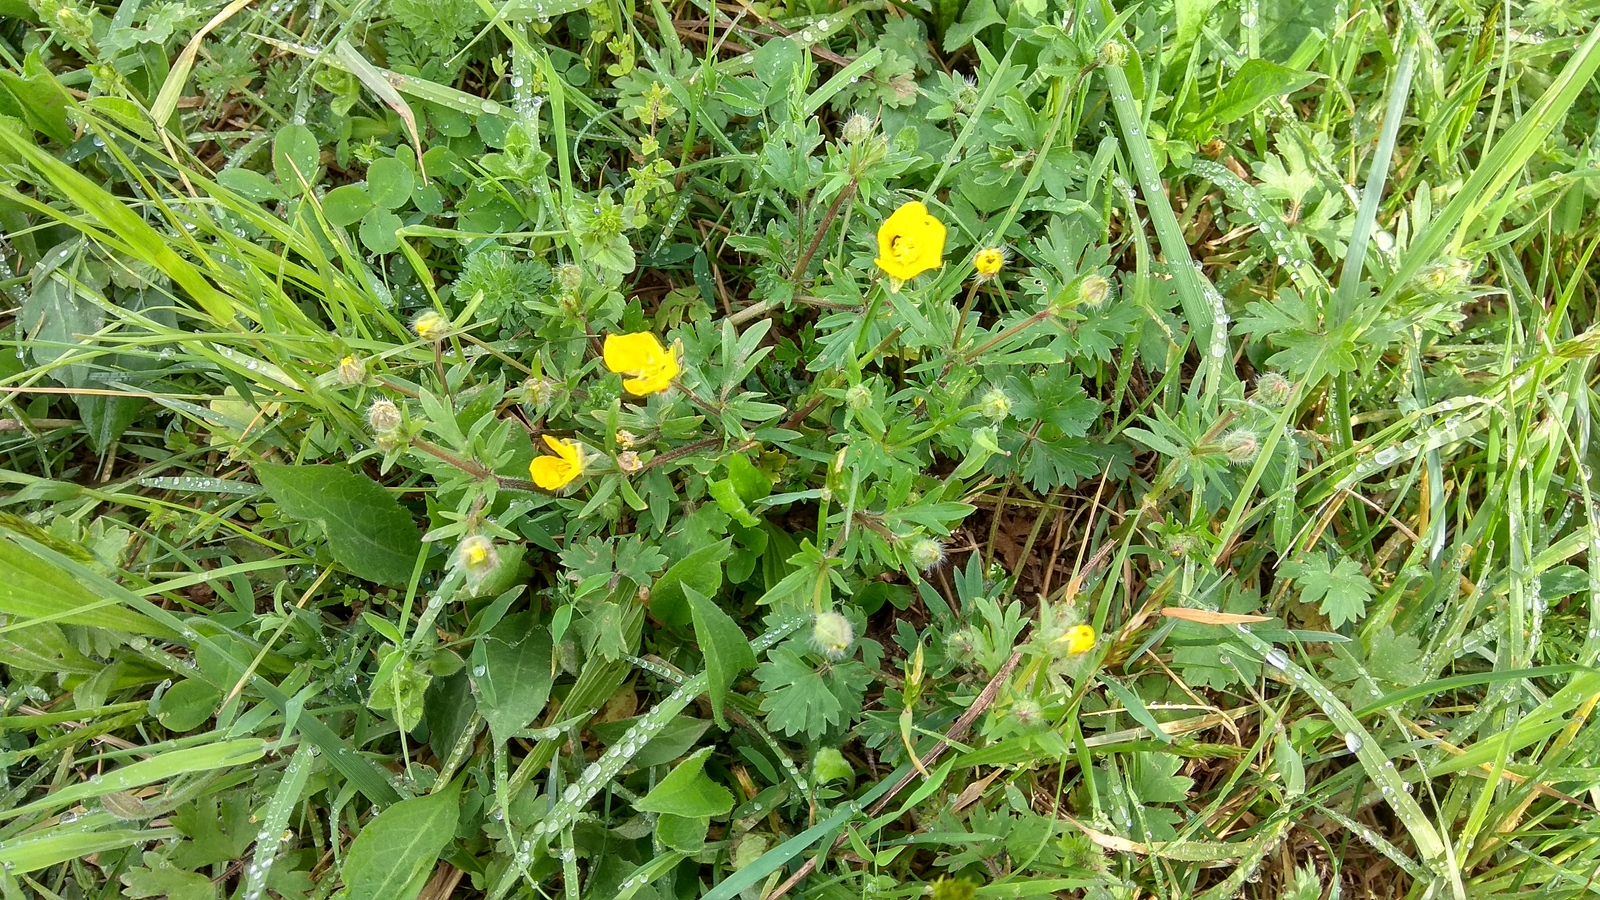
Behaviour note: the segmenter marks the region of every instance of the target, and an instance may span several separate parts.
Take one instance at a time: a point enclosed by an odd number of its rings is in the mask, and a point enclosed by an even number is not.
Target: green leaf
[[[227,168],[217,173],[217,182],[247,199],[260,203],[264,203],[283,199],[283,194],[273,182],[265,176],[253,170],[240,168]]]
[[[639,811],[693,818],[723,815],[732,810],[735,801],[732,793],[706,776],[703,769],[712,748],[707,747],[690,756],[672,770],[654,789],[634,804]]]
[[[318,523],[326,533],[333,558],[358,577],[380,584],[399,587],[407,584],[421,548],[421,537],[412,518],[387,491],[367,477],[333,466],[290,466],[261,463],[254,468],[258,479],[271,498],[292,518]]]
[[[370,821],[351,844],[341,872],[349,900],[414,900],[430,875],[441,853],[454,837],[458,818],[460,782],[436,793],[399,802]]]
[[[385,209],[393,209],[404,205],[411,197],[415,182],[411,169],[401,160],[391,157],[376,159],[369,167],[367,174],[367,190],[373,203]]]
[[[0,540],[0,613],[23,620],[48,619],[61,624],[93,626],[136,634],[172,636],[170,631],[142,615],[115,604],[112,600],[98,598],[66,572],[9,541]]]
[[[359,229],[359,236],[363,245],[375,253],[389,253],[398,249],[400,242],[398,232],[403,226],[402,220],[393,213],[385,209],[373,208],[362,217]]]
[[[216,688],[202,680],[191,678],[178,682],[161,695],[158,709],[151,709],[163,726],[171,731],[180,733],[192,730],[207,721],[216,711],[222,695]],[[154,700],[151,707],[158,706]]]
[[[1264,59],[1250,59],[1245,62],[1234,76],[1220,92],[1212,106],[1202,118],[1219,125],[1226,124],[1242,119],[1273,98],[1298,91],[1316,81],[1319,76],[1300,70],[1292,69]]]
[[[358,185],[343,185],[329,192],[323,199],[322,203],[324,215],[331,224],[340,227],[347,227],[358,222],[373,209],[374,204],[364,188]]]
[[[966,3],[959,21],[955,23],[944,32],[943,47],[946,53],[952,53],[970,44],[980,31],[992,25],[1004,25],[1005,21],[999,14],[994,0],[976,0]]]
[[[669,763],[684,755],[712,725],[709,720],[678,716],[656,733],[632,759],[633,764],[641,768]],[[608,745],[621,741],[626,733],[642,717],[634,717],[616,722],[590,724],[589,729]]]
[[[650,613],[667,625],[687,625],[693,620],[683,587],[687,584],[707,597],[715,596],[723,582],[722,562],[732,553],[732,540],[725,539],[691,552],[669,568],[652,589],[650,600]]]
[[[274,172],[279,182],[290,195],[298,195],[318,181],[318,168],[320,149],[313,133],[305,125],[291,124],[278,131],[273,144],[272,161]]]
[[[471,655],[471,678],[477,695],[479,708],[497,741],[506,742],[518,731],[527,726],[545,707],[553,680],[551,639],[548,631],[540,626],[534,613],[529,612],[507,617],[486,636],[477,641]]]
[[[143,855],[145,866],[131,869],[120,877],[125,887],[123,894],[130,898],[166,898],[170,900],[214,900],[217,895],[217,888],[208,876],[177,868],[154,852],[147,852]]]
[[[1303,560],[1291,560],[1280,566],[1280,571],[1294,580],[1301,591],[1301,603],[1316,604],[1334,627],[1358,621],[1365,615],[1366,607],[1375,594],[1372,583],[1355,561],[1341,554],[1336,565],[1330,565],[1329,559],[1321,554],[1314,554]]]
[[[7,810],[0,810],[0,821],[40,811],[65,807],[80,801],[134,788],[188,774],[251,764],[265,755],[266,742],[257,738],[243,738],[169,751],[153,757],[123,766],[100,776],[93,781],[82,782],[64,787],[37,801]]]
[[[705,670],[708,676],[708,692],[718,726],[726,727],[723,712],[724,701],[729,688],[738,675],[755,666],[756,660],[747,638],[739,625],[711,600],[685,581],[680,587],[690,607],[696,640],[705,658]]]
[[[771,650],[767,660],[756,669],[756,676],[766,694],[759,709],[766,714],[769,727],[791,736],[803,734],[815,739],[859,712],[862,692],[871,680],[871,674],[859,663],[848,661],[833,664],[826,678],[787,645]]]
[[[667,848],[685,853],[698,853],[704,846],[710,823],[709,817],[687,817],[666,813],[658,815],[655,827],[655,836]]]

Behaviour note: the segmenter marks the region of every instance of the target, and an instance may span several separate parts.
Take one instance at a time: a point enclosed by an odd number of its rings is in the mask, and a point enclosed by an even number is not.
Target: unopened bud
[[[999,388],[992,388],[980,398],[980,411],[983,416],[997,422],[1003,420],[1009,415],[1011,408],[1011,403],[1005,392]]]
[[[1255,433],[1245,430],[1235,430],[1224,436],[1220,445],[1222,451],[1231,463],[1238,465],[1248,464],[1254,460],[1259,452],[1260,446],[1260,439]]]
[[[1107,41],[1101,45],[1097,52],[1097,64],[1104,67],[1121,67],[1126,63],[1129,53],[1127,46],[1120,41],[1114,39]]]
[[[433,310],[425,310],[416,316],[411,323],[412,330],[421,338],[427,341],[434,342],[440,341],[447,336],[450,330],[450,323],[445,317]]]
[[[1290,401],[1293,391],[1293,384],[1284,375],[1274,372],[1267,372],[1257,378],[1255,395],[1258,402],[1271,408],[1280,408]]]
[[[1110,293],[1111,286],[1109,280],[1103,276],[1096,274],[1085,277],[1079,282],[1077,292],[1077,305],[1088,307],[1097,307],[1106,301]]]
[[[815,615],[812,637],[813,646],[825,656],[834,660],[842,659],[849,650],[854,641],[854,628],[846,617],[836,612],[823,612]]]
[[[489,538],[479,535],[473,535],[464,539],[457,548],[457,562],[472,578],[479,578],[495,569],[498,563],[498,555],[495,545]]]
[[[874,130],[873,120],[864,114],[857,112],[846,121],[841,130],[841,136],[845,142],[852,144],[858,143],[870,137]]]
[[[1042,724],[1044,720],[1042,708],[1036,701],[1029,699],[1021,699],[1011,705],[1010,714],[1020,727],[1033,728]]]
[[[909,552],[910,561],[919,569],[926,571],[935,568],[944,561],[946,553],[945,549],[941,543],[929,538],[922,538],[913,543]]]
[[[387,399],[378,399],[371,404],[367,411],[367,421],[373,432],[380,437],[395,434],[399,429],[402,423],[402,417],[399,409],[395,403]]]
[[[957,631],[946,639],[946,654],[949,659],[964,667],[969,666],[976,661],[979,647],[978,635],[972,627],[968,626]]]
[[[855,384],[846,391],[845,398],[846,405],[851,409],[859,411],[871,404],[871,390],[864,384]]]
[[[569,293],[577,291],[583,283],[583,271],[579,266],[568,263],[558,267],[556,271],[556,280],[562,290]]]
[[[366,369],[364,361],[352,355],[347,355],[341,359],[337,368],[337,376],[340,383],[347,386],[352,386],[360,384],[366,379]]]

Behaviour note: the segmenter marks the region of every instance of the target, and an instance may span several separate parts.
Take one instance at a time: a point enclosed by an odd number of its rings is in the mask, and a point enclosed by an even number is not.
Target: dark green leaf
[[[722,815],[733,809],[734,797],[728,789],[712,781],[703,771],[706,760],[713,748],[707,747],[689,757],[677,766],[644,797],[634,804],[641,811],[693,818]]]
[[[386,157],[375,160],[370,166],[367,173],[367,189],[373,203],[385,209],[392,209],[402,206],[410,199],[415,182],[414,176],[409,166],[399,159]]]
[[[431,874],[439,855],[454,837],[458,815],[459,781],[436,793],[400,802],[382,812],[365,826],[350,846],[341,872],[349,900],[414,900]]]
[[[530,612],[508,617],[473,647],[470,670],[480,709],[496,740],[503,742],[528,725],[545,707],[553,680],[551,640],[548,631],[540,626],[535,614]]]
[[[373,201],[360,185],[344,185],[329,192],[322,201],[324,215],[332,225],[346,227],[360,221],[373,207]]]
[[[725,539],[691,552],[669,568],[652,589],[650,600],[650,612],[665,624],[678,625],[688,624],[693,620],[682,586],[689,584],[706,597],[714,597],[722,584],[722,563],[732,552],[732,539]]]
[[[1251,59],[1246,61],[1220,93],[1205,117],[1220,125],[1240,120],[1274,97],[1298,91],[1317,80],[1318,76],[1301,70],[1290,69],[1264,59]]]
[[[319,523],[325,531],[333,558],[358,577],[389,586],[403,586],[408,582],[421,548],[421,537],[411,517],[393,497],[371,479],[334,466],[290,466],[261,463],[254,467],[259,481],[270,496],[292,518]]]
[[[747,638],[738,624],[712,601],[687,582],[682,582],[681,589],[690,609],[697,642],[704,656],[709,685],[708,690],[715,718],[720,726],[726,727],[723,715],[723,706],[728,689],[739,674],[755,666],[756,660]]]
[[[298,195],[318,181],[320,149],[313,133],[305,125],[291,124],[280,130],[275,137],[272,153],[273,170],[279,182],[290,195]]]

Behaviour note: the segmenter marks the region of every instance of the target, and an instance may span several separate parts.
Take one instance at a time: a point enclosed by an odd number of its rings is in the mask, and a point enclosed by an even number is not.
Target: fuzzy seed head
[[[395,403],[387,399],[378,399],[371,404],[367,411],[368,424],[376,436],[382,437],[396,434],[402,425],[402,417],[399,409]]]
[[[949,659],[961,666],[968,667],[976,661],[979,649],[979,639],[977,633],[972,627],[968,626],[957,631],[946,639],[946,652]]]
[[[425,310],[416,316],[411,323],[412,329],[421,339],[432,342],[439,342],[447,336],[450,330],[450,323],[444,316],[433,310]]]
[[[926,571],[936,568],[944,561],[946,553],[944,546],[939,542],[930,538],[921,538],[912,544],[909,553],[911,562],[919,569]]]
[[[616,431],[615,439],[618,446],[624,449],[630,449],[637,445],[638,437],[626,429]]]
[[[832,660],[840,660],[848,653],[855,639],[853,627],[848,619],[840,613],[830,611],[816,614],[813,627],[812,642],[817,651]]]
[[[641,468],[642,464],[638,453],[631,450],[627,450],[618,454],[616,458],[619,469],[626,473],[636,472]]]

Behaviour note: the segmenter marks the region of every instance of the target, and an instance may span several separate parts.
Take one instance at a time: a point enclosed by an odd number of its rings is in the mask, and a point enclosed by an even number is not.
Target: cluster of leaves
[[[0,288],[9,296],[0,366],[1,516],[0,893],[37,896],[411,898],[465,884],[487,896],[753,897],[823,865],[795,896],[1093,896],[1318,896],[1324,874],[1373,863],[1423,895],[1528,887],[1576,896],[1597,856],[1570,798],[1592,791],[1600,621],[1583,601],[1598,565],[1589,458],[1594,185],[1596,17],[1543,3],[1504,13],[1339,4],[978,0],[871,7],[816,0],[722,8],[542,0],[243,5],[0,0]],[[944,223],[942,266],[901,284],[881,271],[880,225],[911,201]],[[644,332],[673,354],[671,386],[636,396],[605,339]],[[528,481],[532,461],[559,445],[582,469],[556,492]],[[978,251],[1004,252],[998,273],[974,266]]]

